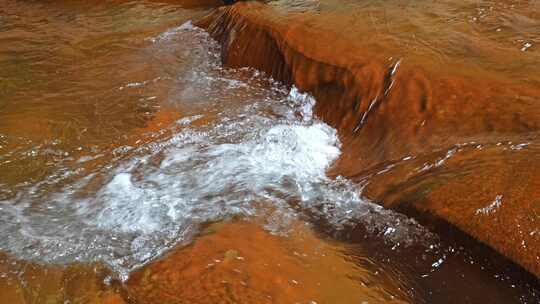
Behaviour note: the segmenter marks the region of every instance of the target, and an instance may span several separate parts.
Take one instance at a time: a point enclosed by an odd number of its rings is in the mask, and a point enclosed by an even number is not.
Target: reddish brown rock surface
[[[105,284],[105,278],[111,275],[110,271],[101,265],[73,264],[66,266],[50,265],[46,266],[36,263],[14,259],[4,254],[0,254],[0,270],[2,274],[0,281],[0,303],[13,304],[42,303],[60,303],[125,304],[121,289],[116,283],[110,284]]]
[[[264,71],[280,80],[312,93],[318,100],[316,111],[319,117],[338,129],[343,143],[343,155],[330,172],[367,182],[364,194],[388,207],[441,218],[495,249],[540,277],[540,147],[537,142],[540,123],[540,77],[531,64],[539,62],[538,55],[493,39],[475,38],[474,33],[455,30],[454,34],[463,36],[443,59],[426,51],[404,47],[397,33],[369,31],[369,22],[356,15],[354,28],[350,20],[355,11],[321,10],[299,12],[257,3],[240,3],[219,9],[200,23],[221,43],[223,60],[231,67],[251,66]],[[436,37],[423,43],[439,43]],[[453,47],[450,41],[440,47]],[[462,49],[472,49],[469,53],[462,54]]]
[[[127,286],[131,297],[139,303],[327,303],[356,303],[361,300],[376,303],[408,303],[414,300],[404,290],[403,286],[409,283],[392,271],[379,268],[365,258],[365,265],[359,266],[347,257],[347,249],[344,244],[332,241],[322,240],[303,224],[295,225],[293,234],[283,237],[270,234],[257,224],[246,222],[212,224],[192,245],[175,250],[161,259],[148,265],[131,276]]]

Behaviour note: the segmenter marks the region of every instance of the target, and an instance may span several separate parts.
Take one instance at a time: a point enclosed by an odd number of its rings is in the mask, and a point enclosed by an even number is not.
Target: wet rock
[[[106,293],[108,294],[103,295],[101,299],[101,303],[106,304],[123,304],[127,303],[125,301],[120,295],[111,293]]]
[[[220,223],[209,228],[214,232],[204,234],[189,246],[177,248],[167,255],[132,274],[126,285],[130,295],[136,303],[306,303],[315,300],[319,303],[357,303],[362,300],[372,303],[404,303],[415,302],[403,290],[403,286],[392,272],[387,272],[371,264],[360,267],[344,257],[343,248],[320,239],[305,225],[295,225],[295,232],[287,237],[282,237],[270,234],[255,223],[245,222]],[[151,281],[146,279],[148,272],[161,274],[157,280]],[[370,287],[358,284],[356,280],[371,282]],[[304,256],[295,255],[298,251],[310,253]]]
[[[122,287],[115,283],[105,285],[105,279],[111,275],[111,271],[102,265],[79,264],[63,265],[43,265],[36,263],[14,259],[4,254],[0,254],[0,285],[1,303],[19,304],[34,303],[62,303],[121,304],[125,303]]]
[[[540,171],[535,165],[540,162],[540,147],[537,143],[540,125],[540,97],[539,78],[534,74],[522,79],[516,77],[517,71],[501,71],[481,62],[503,60],[519,51],[488,51],[485,40],[471,42],[477,44],[475,56],[485,56],[477,63],[457,52],[442,70],[440,58],[421,52],[411,52],[403,57],[395,36],[382,36],[362,28],[367,22],[343,28],[345,20],[352,20],[348,13],[322,12],[301,14],[285,12],[273,6],[250,2],[221,8],[200,22],[222,44],[222,60],[232,67],[251,66],[269,73],[275,78],[313,94],[317,98],[316,115],[338,129],[343,143],[343,154],[330,173],[369,182],[364,194],[388,207],[416,214],[428,214],[444,220],[488,245],[540,277],[540,206],[538,202]],[[518,57],[525,63],[532,59]]]

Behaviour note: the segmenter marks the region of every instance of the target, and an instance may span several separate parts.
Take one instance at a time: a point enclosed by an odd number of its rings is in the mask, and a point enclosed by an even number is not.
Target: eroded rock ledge
[[[222,46],[223,62],[232,67],[250,66],[269,73],[275,78],[313,94],[317,98],[316,112],[319,117],[338,129],[343,143],[343,155],[331,172],[368,183],[364,194],[388,207],[400,210],[412,210],[442,219],[498,251],[536,275],[540,276],[540,154],[540,146],[537,142],[540,123],[540,88],[530,84],[524,84],[502,74],[490,74],[477,67],[456,64],[443,69],[435,60],[387,56],[393,49],[385,51],[357,38],[353,39],[340,34],[340,29],[321,25],[325,16],[307,18],[305,14],[288,14],[263,4],[251,2],[220,8],[200,22]]]

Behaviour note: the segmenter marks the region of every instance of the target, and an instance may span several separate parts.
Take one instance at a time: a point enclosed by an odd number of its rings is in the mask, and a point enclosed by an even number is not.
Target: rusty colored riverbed
[[[351,139],[347,116],[340,125],[327,102],[334,88],[313,90],[314,96],[268,75],[254,68],[223,66],[228,50],[207,31],[195,25],[222,4],[217,1],[38,1],[0,0],[0,303],[537,303],[540,299],[540,286],[536,277],[485,246],[440,223],[422,225],[402,213],[383,208],[366,197],[382,197],[389,207],[395,202],[416,197],[414,190],[452,176],[481,172],[486,179],[486,163],[473,161],[479,152],[507,148],[492,159],[516,161],[508,170],[526,171],[525,159],[537,159],[535,137],[512,133],[517,142],[457,148],[468,156],[457,160],[441,157],[442,141],[414,140],[410,146],[421,147],[414,161],[395,164],[375,161],[388,155],[360,158],[356,153],[363,145]],[[336,27],[376,61],[397,53],[406,65],[419,64],[429,71],[443,62],[456,76],[482,79],[479,84],[495,81],[520,89],[533,99],[539,82],[537,45],[539,37],[537,4],[507,1],[384,3],[374,1],[272,1],[267,4],[253,4],[252,14],[273,18],[277,25],[288,19],[330,36]],[[291,26],[289,35],[314,53],[325,54],[326,45],[310,45],[301,39],[304,28]],[[483,216],[497,211],[503,198],[494,197],[494,203],[476,212]],[[435,168],[414,183],[417,166],[425,163]],[[447,192],[480,182],[462,178],[462,184],[445,184]],[[309,73],[294,75],[300,88],[313,81]],[[479,132],[485,141],[500,140],[491,133]],[[275,59],[262,51],[255,62]],[[356,60],[353,53],[340,56],[336,61]],[[462,131],[482,128],[464,121]],[[318,76],[333,74],[330,67]],[[441,20],[452,21],[448,27],[441,25]]]

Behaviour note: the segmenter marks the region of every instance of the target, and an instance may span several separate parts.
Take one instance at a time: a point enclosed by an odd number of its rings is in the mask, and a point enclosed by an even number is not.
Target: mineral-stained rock
[[[540,124],[540,75],[517,77],[518,71],[493,68],[492,62],[507,62],[509,56],[522,63],[517,65],[529,71],[537,56],[524,57],[520,50],[500,47],[490,50],[491,42],[485,39],[469,40],[462,47],[473,49],[478,58],[456,52],[442,63],[439,57],[421,52],[400,53],[400,45],[392,35],[366,31],[369,21],[358,17],[345,28],[340,26],[352,19],[352,12],[302,11],[286,10],[274,5],[249,2],[220,8],[200,22],[222,46],[222,60],[231,67],[250,66],[266,72],[275,78],[312,94],[317,98],[316,115],[338,129],[343,145],[343,155],[330,172],[368,183],[363,194],[388,207],[441,218],[503,254],[540,277],[540,146],[537,141]]]
[[[105,283],[105,278],[112,276],[111,271],[103,265],[93,264],[47,265],[16,259],[4,254],[0,254],[0,270],[2,274],[0,278],[0,302],[12,304],[43,303],[78,303],[101,304],[125,304],[124,295],[117,281]]]
[[[303,224],[295,225],[294,234],[287,237],[276,236],[262,229],[256,224],[247,222],[215,223],[191,245],[177,249],[133,274],[127,284],[131,296],[139,303],[314,303],[357,303],[361,301],[373,303],[409,303],[415,301],[404,290],[394,272],[387,272],[370,264],[360,268],[345,257],[343,245],[337,244],[320,239]]]

